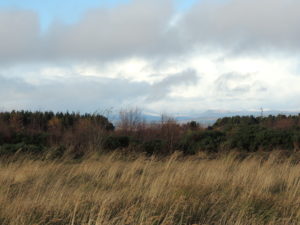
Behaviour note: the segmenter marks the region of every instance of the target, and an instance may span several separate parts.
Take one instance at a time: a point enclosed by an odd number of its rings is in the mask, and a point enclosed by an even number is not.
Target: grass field
[[[57,225],[70,224],[103,225],[114,224],[118,225],[135,224],[141,225],[172,224],[240,224],[246,225],[257,224],[300,224],[300,165],[295,163],[292,159],[282,159],[279,154],[274,153],[267,159],[257,154],[242,160],[237,158],[234,154],[213,159],[209,159],[204,154],[187,158],[176,155],[162,159],[139,157],[132,158],[113,153],[108,155],[92,156],[80,162],[68,161],[55,162],[47,161],[35,161],[24,159],[6,161],[2,160],[0,167],[0,225]]]

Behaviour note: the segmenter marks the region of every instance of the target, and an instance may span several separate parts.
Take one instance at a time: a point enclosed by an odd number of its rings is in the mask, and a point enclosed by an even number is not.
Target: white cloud
[[[21,66],[16,66],[0,70],[3,79],[0,83],[1,95],[1,105],[13,108],[39,107],[45,109],[64,109],[86,111],[94,111],[100,108],[105,108],[127,106],[139,106],[145,109],[158,112],[178,112],[201,111],[208,109],[222,109],[233,110],[266,108],[275,109],[300,109],[300,102],[295,100],[300,94],[299,87],[300,77],[290,71],[297,58],[253,58],[249,57],[223,60],[216,60],[216,55],[207,56],[199,54],[189,55],[183,63],[180,56],[176,61],[175,57],[171,64],[176,64],[177,68],[171,73],[170,64],[157,66],[141,59],[127,60],[130,65],[126,66],[126,61],[103,66],[94,63],[81,65],[76,63],[58,66],[49,65]],[[121,74],[122,68],[136,68],[132,71],[124,69]],[[137,63],[136,67],[132,66],[133,61]]]

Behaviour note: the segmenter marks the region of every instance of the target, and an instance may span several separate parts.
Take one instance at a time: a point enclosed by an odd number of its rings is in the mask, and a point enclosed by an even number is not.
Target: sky
[[[299,12],[300,4],[299,0],[67,0],[0,0],[0,110],[10,110],[14,109],[89,112],[138,107],[150,113],[166,113],[189,114],[211,110],[246,111],[259,109],[300,111],[300,54],[300,16]]]

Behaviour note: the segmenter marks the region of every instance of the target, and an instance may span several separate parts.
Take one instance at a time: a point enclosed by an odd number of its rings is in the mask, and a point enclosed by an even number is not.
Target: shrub
[[[196,131],[188,132],[183,138],[180,145],[183,150],[185,154],[195,154],[198,150],[203,150],[211,152],[215,152],[219,150],[220,149],[220,145],[224,139],[225,136],[223,132],[212,130],[206,130],[204,131]]]
[[[257,141],[264,150],[270,150],[278,148],[281,149],[289,150],[293,149],[294,146],[293,141],[293,131],[291,130],[275,130],[267,129],[257,134]]]
[[[164,152],[163,150],[164,150],[165,145],[163,141],[159,139],[154,139],[156,140],[151,140],[143,143],[143,149],[146,153],[150,155],[155,154],[160,154]]]
[[[21,150],[21,148],[23,144],[3,144],[5,145],[1,145],[0,148],[0,156],[6,156],[15,154],[20,148]]]
[[[103,143],[103,148],[109,150],[114,150],[120,148],[125,148],[129,146],[130,140],[128,136],[110,136],[106,138]]]
[[[256,135],[261,132],[262,127],[261,129],[260,127],[256,125],[251,125],[253,126],[243,126],[236,129],[231,132],[228,132],[226,136],[226,141],[224,145],[225,145],[227,150],[233,149],[237,149],[241,150],[250,151],[250,152],[255,151],[259,148],[259,144],[257,141]]]
[[[4,142],[4,138],[3,134],[0,133],[0,144],[1,146]]]
[[[16,144],[5,144],[1,146],[0,147],[0,156],[7,156],[12,155],[18,152],[22,153],[31,154],[38,154],[43,153],[45,148],[42,146],[34,145],[30,145],[23,143],[18,143]]]
[[[300,131],[298,130],[296,130],[293,135],[292,139],[294,144],[294,147],[298,149],[300,148]]]
[[[259,125],[254,125],[250,126],[243,126],[238,128],[232,132],[228,132],[227,137],[226,144],[227,148],[232,149],[237,149],[252,152],[256,151],[260,148],[264,150],[270,150],[279,148],[288,150],[293,149],[294,145],[293,138],[294,134],[294,130],[276,130],[268,128],[257,126]]]

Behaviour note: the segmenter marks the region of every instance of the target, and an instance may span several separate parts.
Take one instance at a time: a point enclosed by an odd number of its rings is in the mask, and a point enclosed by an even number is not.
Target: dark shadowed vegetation
[[[172,118],[163,115],[160,122],[152,123],[146,123],[139,110],[125,110],[120,112],[120,120],[115,126],[104,116],[96,114],[63,113],[16,111],[0,113],[0,157],[26,153],[33,157],[46,156],[51,159],[69,156],[78,159],[86,154],[94,151],[103,152],[118,150],[125,152],[138,152],[150,155],[168,155],[180,150],[186,155],[196,154],[200,152],[217,153],[228,152],[233,150],[247,153],[261,151],[284,150],[288,154],[300,148],[300,116],[287,116],[283,115],[263,117],[243,116],[228,117],[217,120],[211,127],[204,128],[198,123],[194,121],[183,124],[178,123]]]

